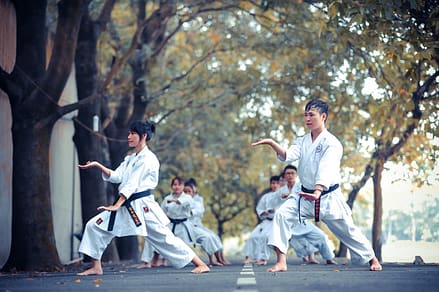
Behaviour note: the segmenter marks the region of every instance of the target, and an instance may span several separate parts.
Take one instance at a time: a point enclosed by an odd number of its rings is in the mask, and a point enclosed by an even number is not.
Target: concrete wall
[[[50,149],[50,167],[51,189],[51,197],[55,236],[57,249],[62,263],[66,263],[74,259],[79,257],[77,250],[79,242],[72,234],[82,231],[82,224],[80,198],[79,175],[76,150],[72,138],[74,134],[74,127],[72,119],[77,114],[76,111],[65,116],[56,122],[52,135]],[[62,105],[73,103],[77,101],[77,95],[76,84],[74,76],[74,69],[71,74],[61,97],[59,104]]]

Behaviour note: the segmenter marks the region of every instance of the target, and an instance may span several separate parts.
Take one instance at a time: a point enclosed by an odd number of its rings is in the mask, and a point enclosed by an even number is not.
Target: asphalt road
[[[266,272],[267,266],[241,265],[240,259],[234,259],[231,265],[220,267],[212,267],[210,273],[195,275],[191,274],[192,265],[179,270],[169,266],[138,270],[136,263],[104,264],[104,276],[77,277],[76,272],[84,270],[84,264],[66,267],[67,272],[47,273],[32,273],[0,274],[0,292],[37,291],[144,291],[176,291],[180,292],[217,291],[271,291],[338,291],[439,291],[439,264],[416,265],[409,263],[384,263],[382,272],[370,272],[367,266],[343,265],[304,265],[297,259],[289,260],[288,272],[270,273]],[[337,261],[343,262],[342,258]]]

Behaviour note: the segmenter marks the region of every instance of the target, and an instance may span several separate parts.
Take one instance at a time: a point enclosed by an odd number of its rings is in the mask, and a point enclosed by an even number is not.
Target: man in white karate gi
[[[292,235],[292,228],[300,223],[300,218],[315,218],[317,222],[321,219],[328,227],[350,250],[357,258],[361,258],[363,263],[369,263],[370,271],[380,271],[382,267],[375,255],[370,243],[353,221],[350,208],[346,203],[339,186],[341,177],[340,172],[340,167],[343,150],[342,146],[338,139],[326,129],[325,124],[328,116],[329,108],[328,104],[322,100],[314,99],[306,103],[304,118],[305,123],[310,132],[304,136],[297,139],[290,148],[285,149],[272,139],[268,138],[257,141],[251,146],[268,145],[276,152],[279,159],[288,162],[299,161],[298,174],[302,185],[301,190],[298,194],[301,198],[300,200],[287,200],[276,212],[273,221],[273,227],[269,242],[274,248],[277,258],[276,264],[266,271],[275,272],[287,271],[286,254],[288,247],[288,242]]]

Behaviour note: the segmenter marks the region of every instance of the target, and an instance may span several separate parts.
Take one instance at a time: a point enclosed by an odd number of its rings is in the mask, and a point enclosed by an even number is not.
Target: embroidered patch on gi
[[[316,149],[316,153],[317,153],[321,152],[323,147],[322,144],[319,144]]]
[[[104,221],[100,218],[98,218],[96,222],[97,225],[99,225]]]
[[[149,210],[150,209],[146,206],[143,207],[144,212],[148,212]]]

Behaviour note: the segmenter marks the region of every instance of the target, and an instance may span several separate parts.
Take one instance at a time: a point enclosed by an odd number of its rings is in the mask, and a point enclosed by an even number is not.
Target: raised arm
[[[260,139],[260,140],[251,144],[253,147],[261,145],[267,145],[271,147],[277,154],[281,159],[285,160],[286,158],[286,149],[285,149],[277,143],[277,142],[270,138],[263,138],[265,139]]]
[[[107,177],[111,176],[110,175],[110,169],[104,166],[100,163],[96,161],[87,161],[86,164],[82,165],[78,165],[79,168],[82,169],[97,168]]]

